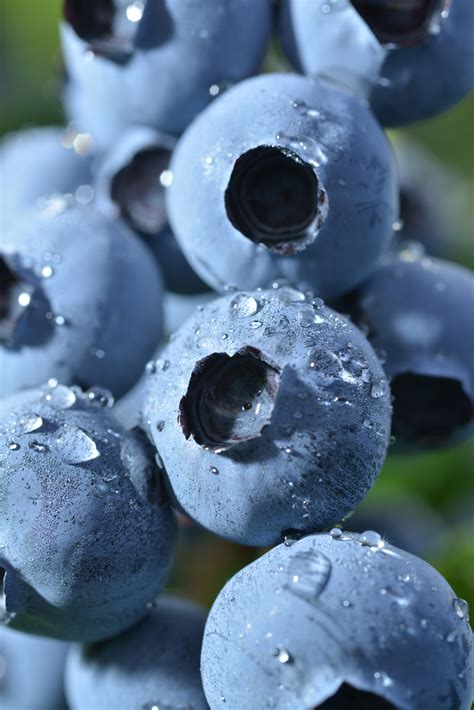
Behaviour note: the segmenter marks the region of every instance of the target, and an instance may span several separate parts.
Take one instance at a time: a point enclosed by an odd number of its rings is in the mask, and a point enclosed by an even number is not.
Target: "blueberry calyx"
[[[12,349],[17,349],[25,345],[33,346],[42,344],[51,336],[53,329],[52,322],[47,320],[46,315],[50,311],[48,302],[41,289],[34,283],[34,279],[25,278],[13,270],[5,258],[0,257],[0,345]]]
[[[119,207],[122,218],[135,230],[148,235],[157,233],[167,224],[167,218],[165,204],[166,172],[170,162],[171,151],[163,148],[154,147],[137,152],[129,163],[120,169],[112,179],[111,188],[111,197],[114,203]]]
[[[470,421],[474,414],[471,400],[465,392],[460,381],[453,378],[437,376],[421,375],[407,372],[394,377],[391,383],[391,389],[394,400],[394,409],[392,425],[392,432],[395,437],[399,436],[414,443],[433,446],[442,444],[449,440],[455,431],[467,425]]]
[[[317,706],[317,710],[396,710],[396,706],[376,694],[358,689],[347,683],[343,683],[335,694],[321,704]]]
[[[233,226],[253,242],[262,244],[272,251],[281,254],[292,254],[304,249],[313,242],[326,218],[328,209],[328,199],[313,166],[303,160],[291,150],[277,146],[261,145],[246,152],[236,160],[225,194],[225,203],[227,214]]]
[[[107,58],[118,63],[123,63],[129,60],[133,52],[133,42],[141,15],[143,11],[142,3],[134,3],[126,4],[112,0],[64,0],[64,17],[81,39],[88,43],[90,49],[93,53]]]
[[[401,3],[396,0],[351,0],[353,6],[370,28],[382,45],[386,44],[398,46],[408,46],[420,43],[430,34],[435,34],[439,31],[441,22],[446,18],[449,11],[450,0],[409,0]]]
[[[245,346],[232,356],[226,353],[214,353],[198,361],[193,370],[186,394],[180,401],[178,420],[186,438],[193,437],[196,442],[217,452],[223,451],[236,444],[258,438],[262,431],[270,422],[280,383],[280,371],[278,367],[270,363],[258,349],[250,346]]]

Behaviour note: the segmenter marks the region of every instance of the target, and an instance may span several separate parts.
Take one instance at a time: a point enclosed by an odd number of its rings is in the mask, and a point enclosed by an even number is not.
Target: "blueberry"
[[[157,267],[140,241],[123,226],[109,221],[90,206],[81,206],[62,197],[49,200],[42,211],[28,213],[15,223],[2,241],[0,253],[0,346],[2,374],[0,388],[2,396],[19,389],[37,385],[53,377],[65,384],[101,385],[120,395],[127,391],[138,378],[162,336],[162,286]]]
[[[104,391],[97,389],[82,393],[79,389],[56,385],[11,396],[0,401],[0,577],[0,618],[13,629],[65,640],[90,641],[102,640],[126,629],[145,615],[147,607],[166,581],[171,560],[175,530],[173,516],[149,445],[140,431],[127,432],[106,409],[110,401]]]
[[[310,708],[393,710],[469,710],[473,688],[473,649],[466,602],[458,598],[443,577],[424,561],[386,543],[377,532],[370,531],[357,535],[336,529],[329,534],[308,536],[290,546],[280,545],[236,574],[219,594],[209,614],[204,636],[201,663],[203,683],[207,699],[212,708],[274,707],[280,710],[303,710]]]
[[[282,0],[279,24],[283,47],[289,59],[298,70],[314,75],[326,75],[367,96],[379,120],[386,126],[398,126],[435,115],[458,103],[474,86],[474,45],[472,39],[472,28],[474,21],[474,6],[471,0],[415,0],[409,3],[394,3],[390,0],[341,0],[335,5],[325,0]]]
[[[51,195],[67,193],[76,194],[79,199],[88,200],[91,195],[91,166],[93,151],[93,145],[91,137],[85,134],[79,134],[71,128],[48,127],[23,130],[7,135],[0,144],[0,195],[2,230],[9,224],[14,223],[25,208],[33,207],[42,199]]]
[[[406,47],[402,39],[396,49],[388,51],[381,70],[381,80],[376,83],[370,95],[370,102],[379,120],[386,126],[398,126],[430,117],[452,107],[464,98],[474,87],[474,45],[472,33],[474,22],[474,5],[471,0],[434,0],[429,3],[418,0],[419,12],[423,23],[416,22],[418,36],[407,38]],[[384,26],[385,9],[381,9],[381,25]]]
[[[400,449],[442,446],[454,443],[468,437],[474,429],[474,373],[473,346],[474,280],[472,272],[459,266],[438,260],[418,257],[418,252],[413,247],[401,251],[400,256],[390,258],[349,300],[348,306],[355,322],[368,331],[368,337],[376,351],[383,354],[385,372],[390,381],[394,404],[392,431]]]
[[[146,3],[123,4],[115,0],[103,0],[90,6],[80,0],[65,0],[65,22],[62,27],[62,42],[66,65],[71,78],[67,92],[67,102],[74,119],[91,131],[101,145],[111,145],[123,129],[133,124],[145,124],[176,135],[225,87],[257,72],[264,57],[270,32],[272,15],[270,0],[221,0],[216,11],[215,0],[192,2],[188,0],[150,0]]]
[[[203,693],[199,668],[201,647],[206,615],[202,609],[193,603],[173,597],[164,597],[158,601],[155,607],[140,623],[114,639],[97,644],[73,648],[68,658],[66,679],[67,693],[71,710],[90,710],[94,708],[112,708],[117,709],[145,708],[205,710],[208,706]]]
[[[67,644],[49,639],[43,639],[0,627],[0,710],[65,710],[66,706],[63,687],[63,676]]]
[[[212,532],[243,544],[266,545],[277,543],[287,530],[305,530],[329,526],[351,511],[369,490],[382,466],[387,449],[390,425],[389,390],[380,364],[364,337],[347,320],[297,290],[284,286],[267,291],[230,293],[199,310],[175,335],[157,362],[151,364],[143,419],[161,458],[173,497],[186,514]]]
[[[293,75],[271,74],[248,80],[231,89],[197,118],[178,143],[171,164],[173,181],[167,193],[170,222],[187,258],[203,279],[214,289],[221,290],[229,283],[244,289],[265,285],[275,278],[286,278],[298,285],[311,288],[324,298],[333,297],[348,290],[368,275],[390,240],[394,221],[398,214],[395,166],[389,143],[366,107],[350,96],[326,85]]]
[[[183,294],[199,293],[209,290],[190,267],[176,241],[169,226],[165,205],[165,191],[172,179],[172,173],[168,168],[175,139],[145,127],[136,127],[128,131],[114,146],[99,168],[96,183],[96,205],[112,218],[121,217],[133,231],[139,234],[151,249],[161,267],[167,288],[172,291]]]
[[[394,144],[399,171],[400,199],[400,218],[396,226],[395,243],[419,242],[430,255],[442,258],[454,258],[469,248],[470,236],[467,231],[470,197],[469,190],[462,177],[443,163],[419,143],[397,135]]]

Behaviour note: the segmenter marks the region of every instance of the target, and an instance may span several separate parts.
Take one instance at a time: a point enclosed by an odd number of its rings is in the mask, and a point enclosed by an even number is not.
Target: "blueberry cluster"
[[[444,193],[401,170],[385,130],[439,113],[458,102],[474,85],[473,1],[464,0],[65,0],[61,39],[67,76],[62,93],[69,127],[29,129],[4,138],[0,151],[2,227],[0,254],[0,710],[116,710],[314,710],[469,710],[474,693],[474,653],[468,606],[432,566],[371,530],[352,532],[350,517],[378,479],[390,444],[400,452],[449,447],[474,432],[474,277],[468,269],[438,258],[450,221],[439,218]],[[228,541],[266,550],[226,583],[209,612],[167,590],[178,529],[196,525]],[[284,53],[297,72],[260,72],[277,52]],[[409,147],[401,164],[417,162]]]

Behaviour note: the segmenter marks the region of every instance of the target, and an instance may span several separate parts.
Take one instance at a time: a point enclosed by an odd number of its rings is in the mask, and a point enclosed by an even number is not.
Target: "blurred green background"
[[[450,450],[404,457],[390,455],[375,487],[354,518],[357,524],[379,520],[379,532],[405,540],[445,575],[459,596],[474,604],[474,446],[471,442]],[[61,0],[0,0],[0,134],[35,124],[56,124],[64,121],[59,98],[63,70],[58,39],[58,26]],[[258,551],[239,547],[192,529],[183,529],[177,564],[171,584],[173,589],[208,605],[230,575],[257,555]],[[467,190],[474,196],[474,95],[459,106],[438,118],[410,128],[402,133],[421,144],[461,176]],[[464,239],[455,257],[461,263],[474,267],[472,241]],[[465,210],[463,230],[472,239],[474,220],[474,201],[472,197]]]

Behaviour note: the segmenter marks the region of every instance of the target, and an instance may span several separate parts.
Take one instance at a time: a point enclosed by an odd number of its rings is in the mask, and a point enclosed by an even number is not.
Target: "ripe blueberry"
[[[474,21],[474,4],[469,0],[418,0],[406,3],[395,3],[390,0],[340,0],[335,5],[325,0],[282,0],[279,26],[282,42],[287,55],[295,67],[307,74],[328,76],[367,96],[376,115],[384,126],[398,126],[430,117],[447,109],[459,102],[474,86],[474,45],[472,39],[472,29]]]
[[[55,640],[40,638],[8,629],[0,626],[0,710],[65,710],[66,702],[64,697],[63,678],[67,644]]]
[[[150,371],[143,420],[162,460],[172,494],[185,513],[211,531],[243,544],[268,545],[279,541],[287,529],[307,530],[329,526],[351,511],[370,489],[383,463],[387,449],[390,424],[389,388],[374,352],[357,329],[316,300],[287,286],[265,291],[231,293],[198,310],[174,336]]]
[[[367,330],[369,339],[376,351],[383,354],[385,372],[390,382],[394,403],[392,431],[400,448],[432,447],[449,445],[468,437],[474,429],[474,380],[473,339],[474,283],[473,273],[459,266],[438,260],[421,257],[414,247],[409,247],[388,260],[379,269],[349,300],[348,307],[356,323]]]
[[[91,206],[82,206],[63,197],[50,200],[42,211],[30,211],[7,231],[0,248],[0,345],[1,365],[0,392],[3,396],[26,387],[35,386],[53,377],[65,384],[74,383],[85,386],[100,385],[112,390],[115,396],[123,394],[135,383],[160,340],[162,332],[162,283],[158,270],[145,247],[126,227],[108,220]]]
[[[371,531],[358,535],[336,529],[330,534],[308,536],[289,546],[280,545],[236,574],[219,594],[209,614],[204,636],[201,665],[204,688],[210,707],[231,710],[244,707],[276,707],[280,710],[367,708],[374,710],[453,710],[469,710],[473,691],[473,646],[466,602],[457,598],[445,579],[424,561],[386,543],[378,533]]]
[[[94,145],[90,135],[77,133],[73,128],[43,127],[24,130],[7,135],[2,141],[0,147],[0,198],[2,231],[10,224],[14,226],[24,210],[35,206],[45,198],[59,194],[76,194],[78,198],[85,201],[92,198],[91,181],[92,157],[94,153]]]
[[[220,0],[218,10],[214,0],[175,0],[169,2],[150,0],[146,3],[126,3],[110,0],[90,4],[79,0],[65,0],[65,19],[61,33],[65,61],[70,77],[66,95],[67,109],[74,119],[92,133],[101,146],[111,145],[125,128],[137,124],[152,126],[168,133],[178,135],[200,111],[225,87],[257,72],[265,54],[271,27],[271,0]]]
[[[323,298],[335,297],[362,281],[372,270],[391,239],[393,224],[399,213],[395,166],[391,149],[382,131],[366,107],[349,95],[327,85],[289,74],[270,74],[248,80],[231,89],[198,117],[179,141],[172,158],[173,181],[167,193],[169,217],[175,234],[192,266],[213,289],[222,291],[228,283],[247,290],[269,284],[274,278],[287,278],[294,284],[310,288]]]
[[[144,127],[135,127],[127,132],[114,146],[103,160],[99,168],[95,186],[96,206],[111,218],[121,217],[133,231],[140,235],[156,256],[168,290],[182,294],[195,294],[208,290],[206,286],[193,271],[186,260],[169,227],[165,204],[165,191],[172,179],[169,163],[175,139]]]
[[[91,390],[84,395],[79,389],[58,385],[15,395],[0,401],[0,562],[0,618],[14,629],[65,640],[94,641],[113,636],[145,616],[147,607],[165,583],[172,556],[175,528],[173,516],[150,448],[141,432],[126,431],[107,410],[108,398],[102,390]]]
[[[157,601],[155,606],[142,621],[119,636],[102,643],[73,647],[68,658],[66,678],[67,695],[71,710],[90,710],[94,708],[159,708],[205,710],[208,706],[204,697],[199,669],[202,639],[206,615],[202,609],[193,603],[173,597],[163,597]]]

